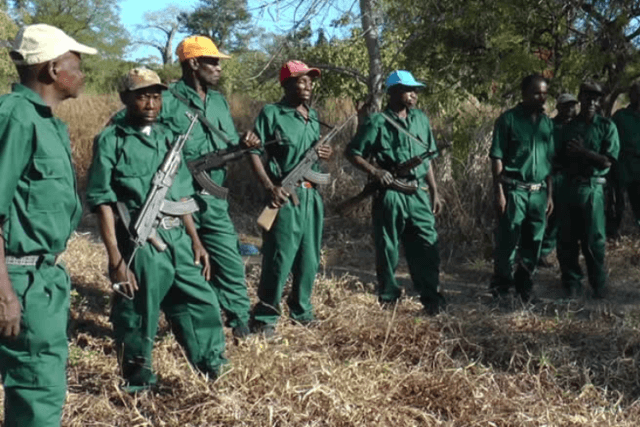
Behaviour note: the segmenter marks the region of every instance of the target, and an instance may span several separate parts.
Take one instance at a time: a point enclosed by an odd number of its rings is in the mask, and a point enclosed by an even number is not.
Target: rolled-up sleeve
[[[370,116],[360,128],[352,140],[351,140],[346,149],[346,154],[349,156],[355,156],[368,157],[377,139],[379,133],[379,129],[374,120]]]
[[[489,154],[489,157],[497,159],[503,159],[505,155],[507,150],[508,136],[508,128],[507,124],[506,115],[501,115],[496,122],[494,127],[492,143]]]

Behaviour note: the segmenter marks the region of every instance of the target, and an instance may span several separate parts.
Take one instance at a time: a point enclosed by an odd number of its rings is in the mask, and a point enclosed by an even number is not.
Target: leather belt
[[[541,191],[546,188],[546,182],[538,183],[527,183],[523,182],[504,176],[501,177],[501,182],[507,185],[523,190],[530,192],[537,192]]]
[[[607,182],[605,177],[571,177],[569,181],[573,184],[580,185],[589,185],[593,184],[600,185],[606,185]]]

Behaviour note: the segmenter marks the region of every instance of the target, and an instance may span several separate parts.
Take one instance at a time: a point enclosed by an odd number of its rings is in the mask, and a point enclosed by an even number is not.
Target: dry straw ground
[[[310,329],[283,319],[278,326],[278,338],[270,343],[256,336],[238,344],[227,331],[229,370],[214,383],[192,371],[164,322],[156,344],[154,364],[162,383],[158,391],[129,396],[121,391],[108,314],[110,294],[104,252],[89,215],[63,255],[74,282],[70,329],[69,391],[63,419],[63,426],[575,426],[637,426],[640,419],[640,350],[639,269],[640,261],[638,236],[627,226],[627,235],[620,243],[608,245],[613,297],[600,305],[587,300],[569,303],[559,300],[558,269],[543,271],[538,277],[537,289],[544,302],[533,307],[492,305],[485,291],[492,269],[486,255],[491,222],[487,207],[485,151],[487,131],[479,131],[476,150],[454,181],[448,178],[446,159],[440,160],[438,172],[448,211],[439,221],[443,258],[442,282],[450,305],[448,311],[435,317],[424,316],[411,290],[405,264],[400,265],[399,276],[408,289],[407,296],[394,310],[383,310],[376,304],[372,245],[365,207],[350,219],[339,219],[332,210],[336,202],[356,191],[362,180],[339,156],[329,166],[337,181],[324,191],[328,209],[322,263],[313,298],[320,323]],[[87,98],[63,105],[59,113],[72,122],[75,155],[81,179],[90,155],[91,135],[118,106],[116,98]],[[232,166],[232,214],[244,241],[261,242],[253,222],[261,203],[242,163]],[[247,259],[247,282],[252,302],[261,267]],[[349,106],[339,105],[332,109],[332,123],[345,116]],[[251,116],[236,114],[241,130],[250,125]],[[337,145],[345,145],[346,136]]]

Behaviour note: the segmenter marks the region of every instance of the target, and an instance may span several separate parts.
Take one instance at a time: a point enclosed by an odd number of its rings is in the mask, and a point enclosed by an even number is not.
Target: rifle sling
[[[169,90],[172,95],[187,107],[190,112],[197,117],[200,122],[210,131],[221,139],[227,146],[232,145],[226,134],[224,134],[221,130],[217,128],[200,112],[192,108],[189,101],[172,88],[170,86]]]
[[[387,122],[393,126],[402,133],[409,137],[410,140],[428,150],[431,148],[421,141],[415,136],[405,129],[403,128],[384,112],[382,112],[380,113]]]

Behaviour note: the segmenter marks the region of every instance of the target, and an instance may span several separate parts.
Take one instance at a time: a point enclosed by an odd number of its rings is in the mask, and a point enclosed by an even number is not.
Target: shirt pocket
[[[28,209],[32,211],[54,212],[58,212],[64,209],[65,203],[68,199],[76,197],[70,193],[75,191],[73,186],[69,178],[70,170],[67,159],[52,157],[33,157],[33,170],[29,187],[28,202]]]
[[[527,160],[530,154],[530,136],[524,134],[513,129],[509,134],[508,143],[508,157],[504,159],[506,163],[515,166],[522,166]]]

